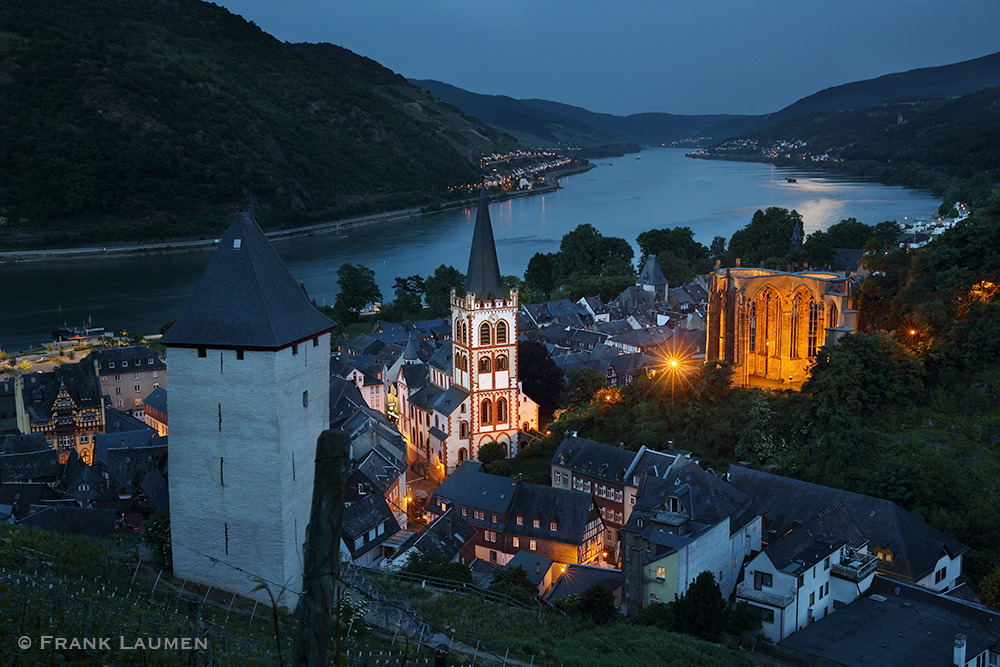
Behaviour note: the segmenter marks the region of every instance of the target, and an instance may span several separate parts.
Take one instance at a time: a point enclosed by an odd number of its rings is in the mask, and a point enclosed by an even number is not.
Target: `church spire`
[[[467,293],[473,293],[478,301],[503,300],[506,296],[499,268],[485,188],[484,184],[481,189],[466,280],[465,289]]]

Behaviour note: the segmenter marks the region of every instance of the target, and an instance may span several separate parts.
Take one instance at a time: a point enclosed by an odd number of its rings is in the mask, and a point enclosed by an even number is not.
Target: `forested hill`
[[[337,47],[308,49],[280,42],[222,7],[193,0],[90,0],[5,0],[0,8],[0,243],[4,247],[83,241],[166,238],[206,232],[227,224],[236,208],[251,204],[263,224],[275,225],[354,214],[392,207],[419,205],[453,185],[475,181],[476,173],[464,153],[438,132],[440,121],[428,127],[404,100],[374,89],[372,80],[419,92],[378,64]],[[330,72],[333,61],[345,71],[340,76]]]

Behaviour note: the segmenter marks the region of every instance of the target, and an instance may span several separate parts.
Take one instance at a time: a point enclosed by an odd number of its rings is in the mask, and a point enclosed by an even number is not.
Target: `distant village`
[[[929,664],[1000,666],[1000,613],[981,604],[962,574],[968,547],[890,501],[792,479],[736,462],[723,471],[701,466],[698,452],[594,441],[569,431],[551,459],[549,484],[489,474],[479,454],[498,448],[509,459],[546,435],[538,404],[522,388],[518,342],[543,344],[561,370],[593,369],[613,388],[677,363],[728,362],[740,387],[800,388],[820,350],[857,329],[854,293],[858,269],[788,271],[721,265],[687,285],[669,285],[654,255],[647,258],[635,284],[607,303],[596,297],[525,304],[503,287],[485,193],[479,203],[464,290],[452,291],[450,317],[409,323],[377,321],[371,334],[343,339],[281,262],[250,213],[237,213],[183,313],[160,340],[165,356],[145,345],[95,346],[53,369],[5,376],[0,381],[0,523],[92,536],[141,535],[145,521],[169,508],[175,575],[259,600],[264,596],[244,575],[250,571],[291,600],[302,588],[301,548],[308,522],[317,436],[326,429],[343,429],[353,443],[341,533],[341,561],[354,567],[400,572],[417,555],[465,564],[484,588],[499,567],[523,566],[542,605],[604,585],[624,616],[684,595],[699,574],[710,573],[728,602],[746,602],[760,617],[762,635],[805,665]],[[99,332],[57,331],[55,346],[71,348],[103,340]]]

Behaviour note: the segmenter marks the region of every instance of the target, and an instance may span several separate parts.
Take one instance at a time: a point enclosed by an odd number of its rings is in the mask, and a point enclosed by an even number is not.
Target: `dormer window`
[[[128,366],[128,361],[126,360],[122,360],[122,368],[124,368]]]
[[[550,528],[549,526],[550,531],[557,531],[558,527],[557,523],[555,520],[551,520],[553,521],[550,521]]]
[[[523,525],[523,516],[519,514],[516,517],[516,524],[520,526]]]
[[[149,364],[147,365],[152,365],[154,362],[154,358],[149,358],[147,363]]]
[[[109,362],[108,364],[108,368],[113,368],[115,367],[115,363],[113,362]]]
[[[536,516],[533,520],[533,528],[540,528],[540,519]]]

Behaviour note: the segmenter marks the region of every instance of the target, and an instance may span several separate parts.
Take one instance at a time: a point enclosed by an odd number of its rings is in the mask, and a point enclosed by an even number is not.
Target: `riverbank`
[[[219,238],[202,238],[193,240],[177,239],[151,243],[138,243],[88,247],[13,251],[0,252],[0,264],[53,261],[102,259],[196,252],[213,249],[218,242]],[[477,199],[469,198],[443,204],[440,209],[433,211],[415,208],[352,218],[290,229],[275,230],[264,233],[272,241],[300,238],[323,234],[339,233],[355,227],[378,224],[451,209],[475,205]],[[519,197],[550,193],[559,189],[558,179],[593,169],[595,165],[589,164],[573,168],[561,170],[546,175],[546,185],[529,190],[507,192],[491,197],[491,202],[500,202]]]

